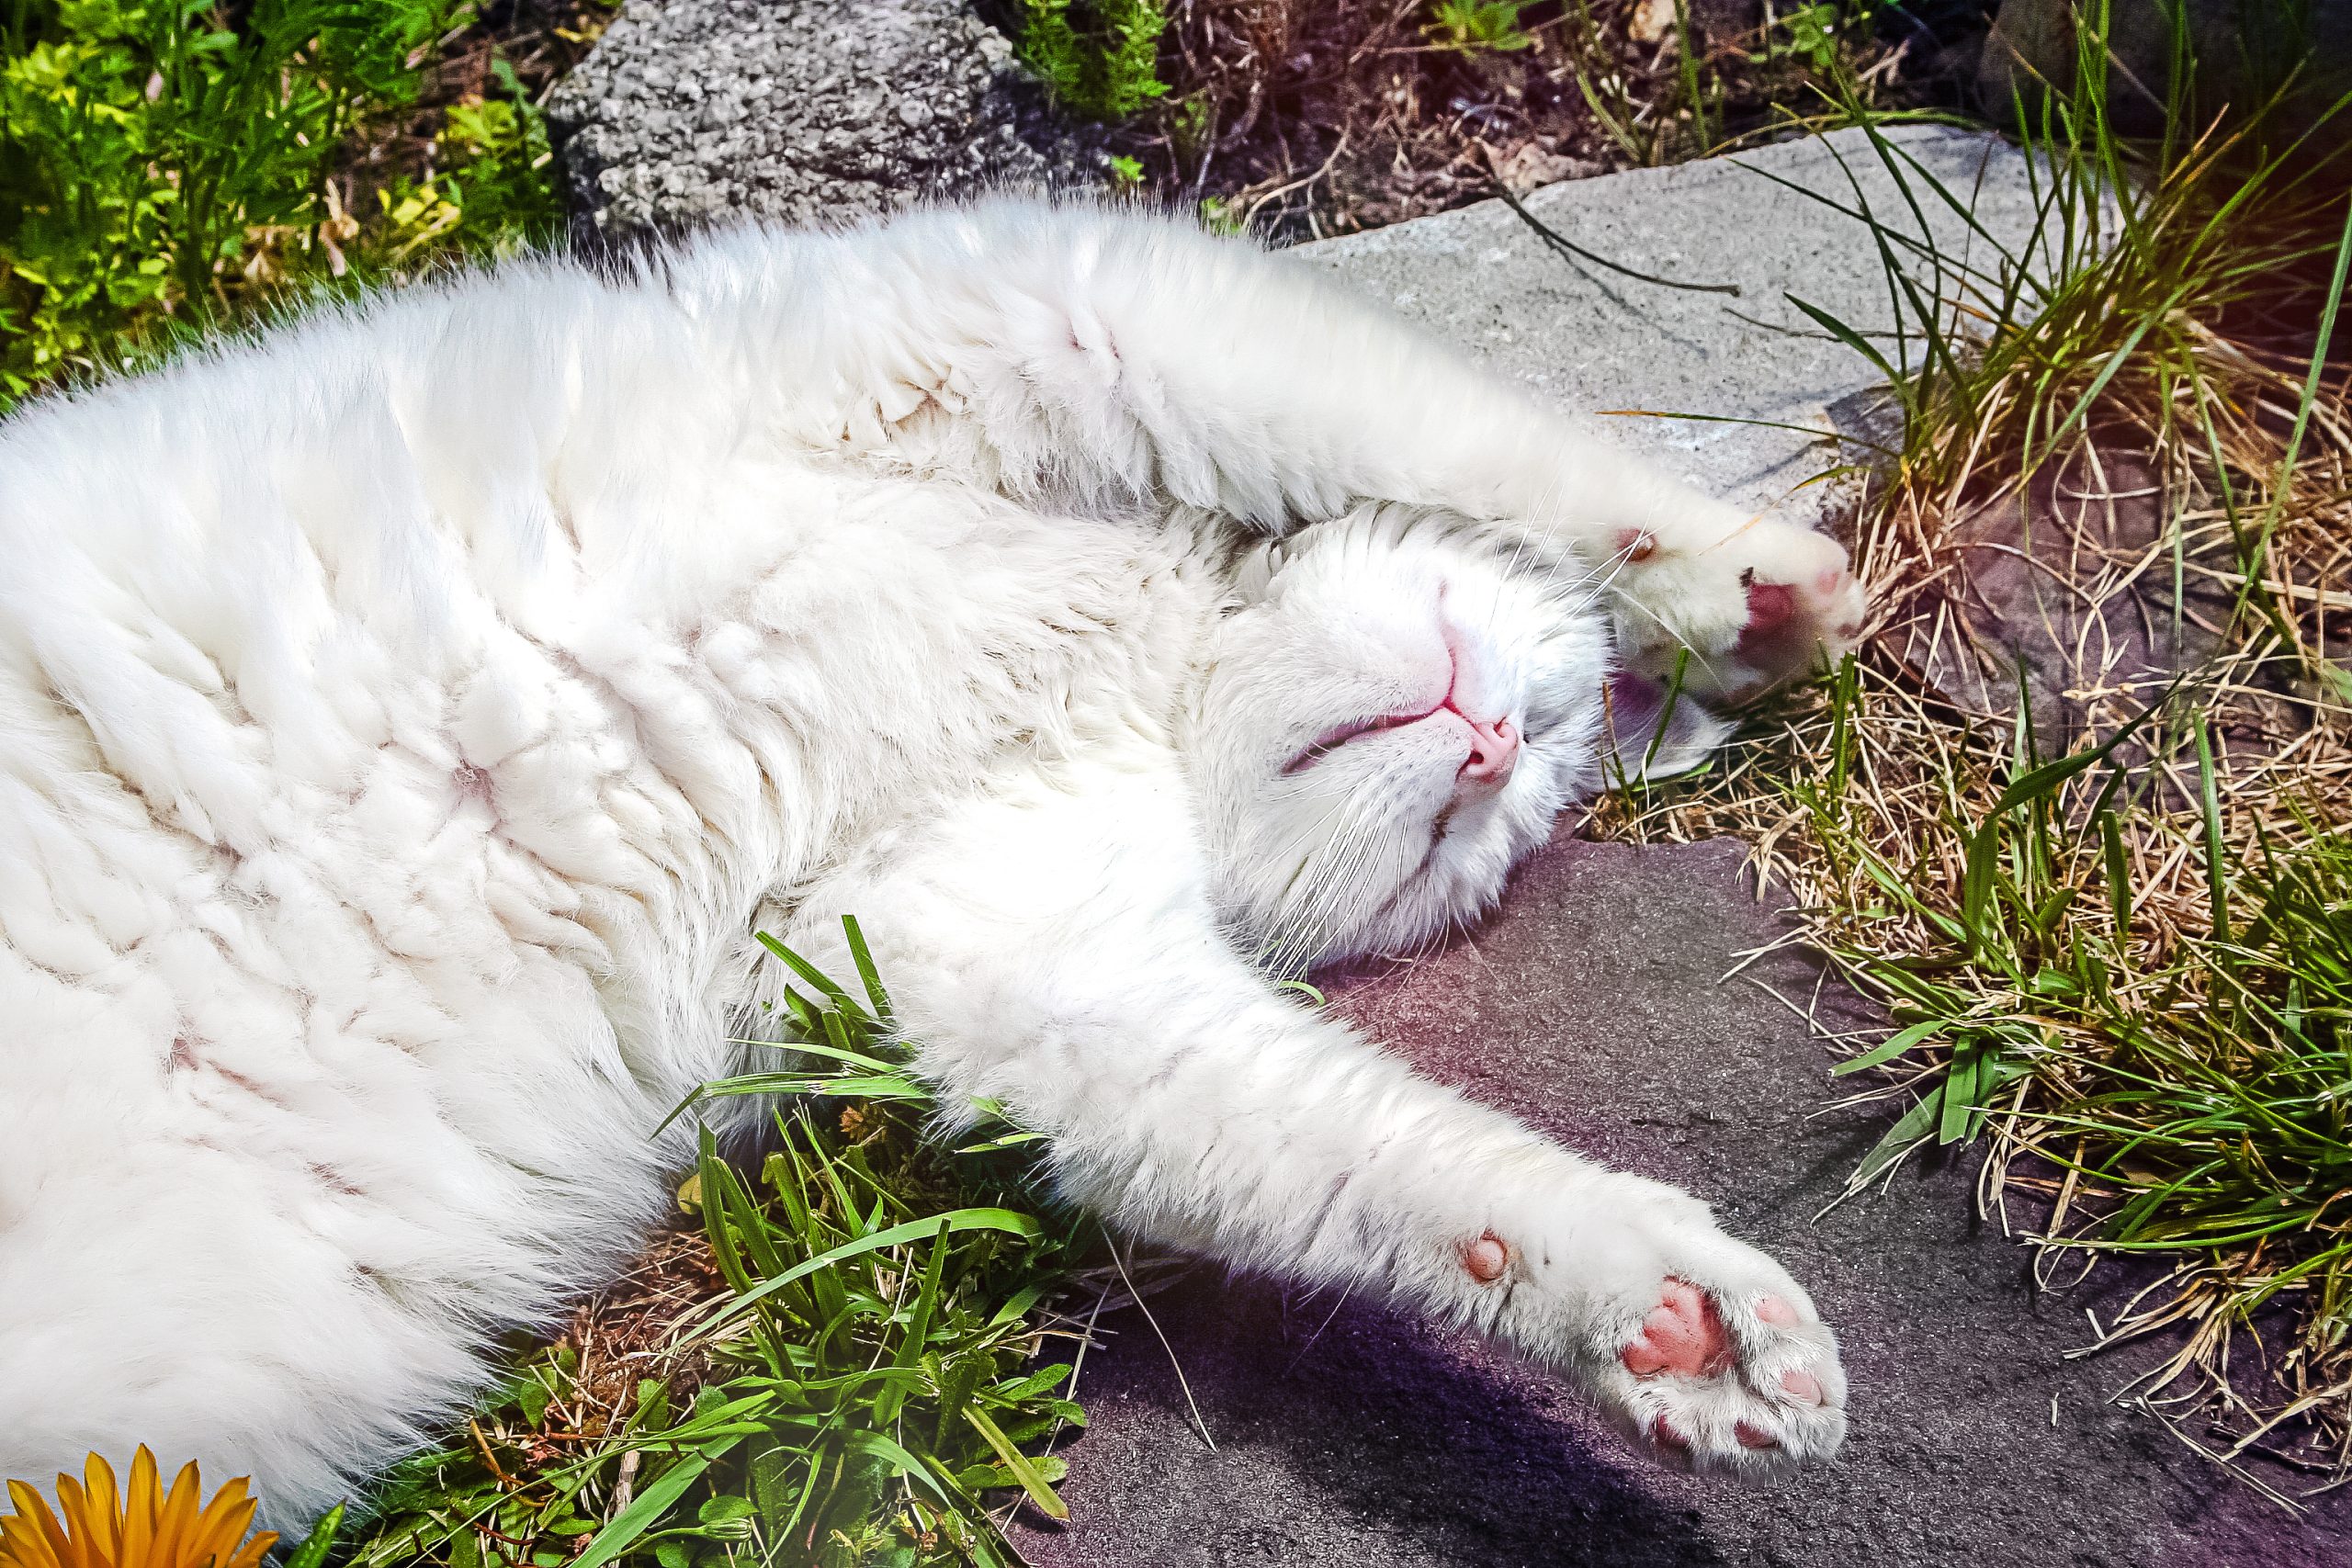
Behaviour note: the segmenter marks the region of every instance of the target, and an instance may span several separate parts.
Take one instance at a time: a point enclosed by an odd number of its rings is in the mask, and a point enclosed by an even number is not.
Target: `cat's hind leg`
[[[169,1473],[193,1460],[214,1486],[238,1475],[252,1477],[266,1527],[299,1531],[389,1458],[423,1438],[419,1422],[453,1406],[482,1374],[467,1326],[412,1307],[396,1282],[355,1267],[295,1194],[259,1184],[228,1147],[168,1142],[138,1126],[145,1144],[91,1142],[95,1153],[40,1193],[29,1212],[0,1234],[0,1475],[42,1483],[100,1452],[122,1473],[139,1445],[150,1447]]]

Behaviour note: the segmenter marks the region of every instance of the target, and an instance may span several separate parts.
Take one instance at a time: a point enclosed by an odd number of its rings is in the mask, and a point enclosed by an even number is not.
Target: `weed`
[[[1229,236],[1238,235],[1246,231],[1246,222],[1232,202],[1224,197],[1211,197],[1203,198],[1198,207],[1199,220],[1204,229],[1212,233]]]
[[[1842,18],[1839,7],[1826,0],[1815,0],[1815,4],[1801,5],[1777,18],[1778,24],[1766,44],[1768,58],[1794,58],[1804,62],[1815,73],[1826,76],[1833,72],[1838,62],[1839,32]]]
[[[922,1135],[943,1107],[908,1068],[881,984],[850,923],[860,993],[854,995],[772,942],[803,982],[776,1033],[775,1067],[706,1087],[679,1113],[729,1096],[773,1097],[775,1145],[753,1179],[725,1159],[709,1131],[680,1201],[700,1226],[670,1235],[558,1345],[529,1354],[446,1446],[396,1469],[346,1551],[351,1564],[628,1563],[995,1564],[1011,1562],[985,1497],[1006,1493],[1057,1517],[1061,1461],[1026,1449],[1085,1416],[1062,1393],[1072,1368],[1039,1362],[1043,1337],[1033,1318],[1090,1233],[1073,1217],[1039,1213],[1022,1153],[1030,1139],[979,1106],[983,1125],[945,1145]]]
[[[1532,49],[1534,40],[1521,27],[1522,0],[1438,0],[1426,33],[1436,46],[1464,54],[1510,52]]]
[[[1023,60],[1043,79],[1057,101],[1077,113],[1105,121],[1128,118],[1169,91],[1157,74],[1159,43],[1168,20],[1159,0],[1023,0],[1018,48]]]

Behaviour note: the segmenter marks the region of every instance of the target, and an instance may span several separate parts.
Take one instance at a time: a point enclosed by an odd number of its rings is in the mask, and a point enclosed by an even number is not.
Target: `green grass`
[[[2198,126],[2183,119],[2192,72],[2176,72],[2171,132],[2134,142],[2112,128],[2095,10],[2073,84],[2021,108],[2012,131],[2030,154],[2039,223],[2026,243],[2005,243],[1968,217],[1970,192],[1947,189],[1872,128],[1871,157],[1898,189],[1893,212],[1837,201],[1875,234],[1888,285],[1886,318],[1849,323],[1792,295],[1791,307],[1878,366],[1904,423],[1860,519],[1858,556],[1880,617],[1872,643],[1819,689],[1787,698],[1717,778],[1618,803],[1638,830],[1746,829],[1802,900],[1809,936],[1893,1023],[1838,1069],[1848,1084],[1900,1108],[1852,1183],[1890,1190],[1905,1156],[1933,1146],[1984,1148],[1983,1204],[2042,1246],[2049,1278],[2073,1278],[2058,1262],[2134,1253],[2150,1286],[2098,1333],[2109,1340],[2164,1330],[2173,1351],[2138,1391],[2147,1407],[2232,1451],[2256,1447],[2325,1477],[2352,1461],[2352,689],[2343,645],[2352,542],[2352,437],[2342,360],[2326,368],[2352,254],[2341,106],[2315,130],[2285,124],[2264,104]],[[2093,651],[2052,681],[2075,694],[2086,732],[2070,747],[2034,735],[2026,699],[1975,712],[1925,682],[1921,651],[1951,633],[1955,528],[1985,505],[2013,501],[2030,531],[2074,526],[2051,497],[2089,483],[2120,453],[2143,462],[2162,519],[2157,545],[2132,562],[2099,562],[2073,590],[2120,615],[2124,578],[2160,585],[2158,615],[2211,646],[2182,673],[2110,671]],[[2301,280],[2300,325],[2281,329],[2282,280]],[[1930,212],[1963,244],[1928,240]],[[2189,592],[2221,589],[2218,614]]]
[[[390,276],[448,256],[544,239],[560,220],[543,124],[510,65],[495,62],[487,94],[447,106],[435,130],[419,135],[414,118],[446,47],[469,34],[475,14],[464,0],[266,0],[214,5],[181,0],[0,0],[0,409],[44,386],[141,362],[307,286]]]
[[[1093,1234],[1077,1218],[1040,1208],[1019,1134],[982,1107],[984,1125],[949,1143],[924,1136],[942,1106],[907,1067],[880,982],[859,944],[859,994],[851,994],[772,942],[804,983],[775,1028],[775,1067],[707,1087],[680,1113],[722,1097],[772,1098],[774,1143],[752,1175],[724,1157],[707,1130],[681,1201],[700,1222],[657,1245],[635,1291],[609,1296],[557,1345],[522,1355],[508,1379],[442,1447],[399,1466],[337,1554],[349,1564],[654,1564],[989,1565],[1014,1562],[995,1518],[1021,1501],[1059,1517],[1060,1460],[1027,1450],[1085,1417],[1063,1392],[1072,1367],[1046,1359],[1037,1311]]]
[[[1431,44],[1466,55],[1493,52],[1512,52],[1532,48],[1534,40],[1521,27],[1524,0],[1436,0],[1425,33]]]

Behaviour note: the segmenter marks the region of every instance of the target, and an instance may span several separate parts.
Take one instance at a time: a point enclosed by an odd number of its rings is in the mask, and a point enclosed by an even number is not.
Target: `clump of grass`
[[[1533,47],[1533,38],[1522,28],[1523,0],[1437,0],[1424,32],[1430,42],[1465,55],[1521,51]]]
[[[511,1379],[437,1450],[407,1461],[390,1475],[341,1558],[363,1565],[606,1564],[996,1565],[1018,1561],[999,1532],[1000,1517],[1023,1503],[1059,1517],[1061,1460],[1027,1450],[1085,1416],[1065,1393],[1074,1369],[1043,1355],[1049,1337],[1070,1329],[1042,1310],[1091,1235],[1077,1218],[1040,1210],[1023,1154],[1029,1136],[993,1122],[949,1145],[925,1135],[941,1107],[928,1087],[910,1075],[883,988],[850,923],[860,991],[855,996],[773,942],[803,982],[775,1032],[775,1067],[707,1087],[680,1113],[723,1096],[774,1097],[774,1145],[752,1176],[727,1160],[708,1131],[680,1202],[699,1223],[664,1234],[630,1276],[582,1309],[562,1340],[523,1357]]]
[[[1795,891],[1807,934],[1894,1025],[1842,1067],[1905,1107],[1853,1181],[1883,1183],[1912,1149],[1983,1142],[1983,1202],[2044,1247],[2044,1264],[2133,1255],[2147,1282],[2101,1342],[2166,1330],[2176,1347],[2138,1394],[2159,1416],[2197,1418],[2230,1456],[2256,1450],[2335,1480],[2352,1469],[2352,688],[2343,649],[2352,606],[2352,378],[2331,354],[2352,250],[2339,117],[2299,134],[2255,110],[2135,144],[2112,130],[2095,16],[2073,85],[2019,112],[2040,220],[2026,245],[2005,246],[1896,146],[1874,141],[1905,210],[1849,209],[1878,238],[1893,323],[1871,333],[1797,301],[1817,324],[1878,363],[1905,423],[1900,443],[1863,509],[1856,551],[1879,610],[1871,641],[1825,686],[1784,699],[1730,767],[1686,790],[1622,795],[1607,817],[1622,831],[1686,836],[1733,827],[1756,838],[1766,871]],[[2043,735],[2014,649],[1984,640],[1969,613],[1973,526],[1996,506],[2019,508],[2030,554],[2084,620],[2154,613],[2172,658],[2112,664],[2084,637],[2036,677],[2063,695],[2071,732]],[[2160,515],[2153,541],[2119,550],[2102,525],[2128,462]],[[1966,246],[1937,246],[1924,216],[1941,208],[1960,220]],[[1962,663],[1983,671],[1982,701],[1937,676]],[[2300,315],[2279,307],[2300,278]]]

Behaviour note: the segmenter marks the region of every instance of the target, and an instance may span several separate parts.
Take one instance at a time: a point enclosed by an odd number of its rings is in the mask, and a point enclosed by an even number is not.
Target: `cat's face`
[[[1604,704],[1613,678],[1609,634],[1589,582],[1511,568],[1453,520],[1385,507],[1311,528],[1250,561],[1241,574],[1242,604],[1218,626],[1197,695],[1187,754],[1205,820],[1221,909],[1268,967],[1288,973],[1352,955],[1413,952],[1488,908],[1515,863],[1546,838],[1559,810],[1603,784]],[[1651,773],[1688,762],[1721,737],[1715,721],[1686,704],[1668,735],[1673,757],[1652,757]],[[1646,698],[1619,681],[1606,729],[1631,750],[1625,722]]]

